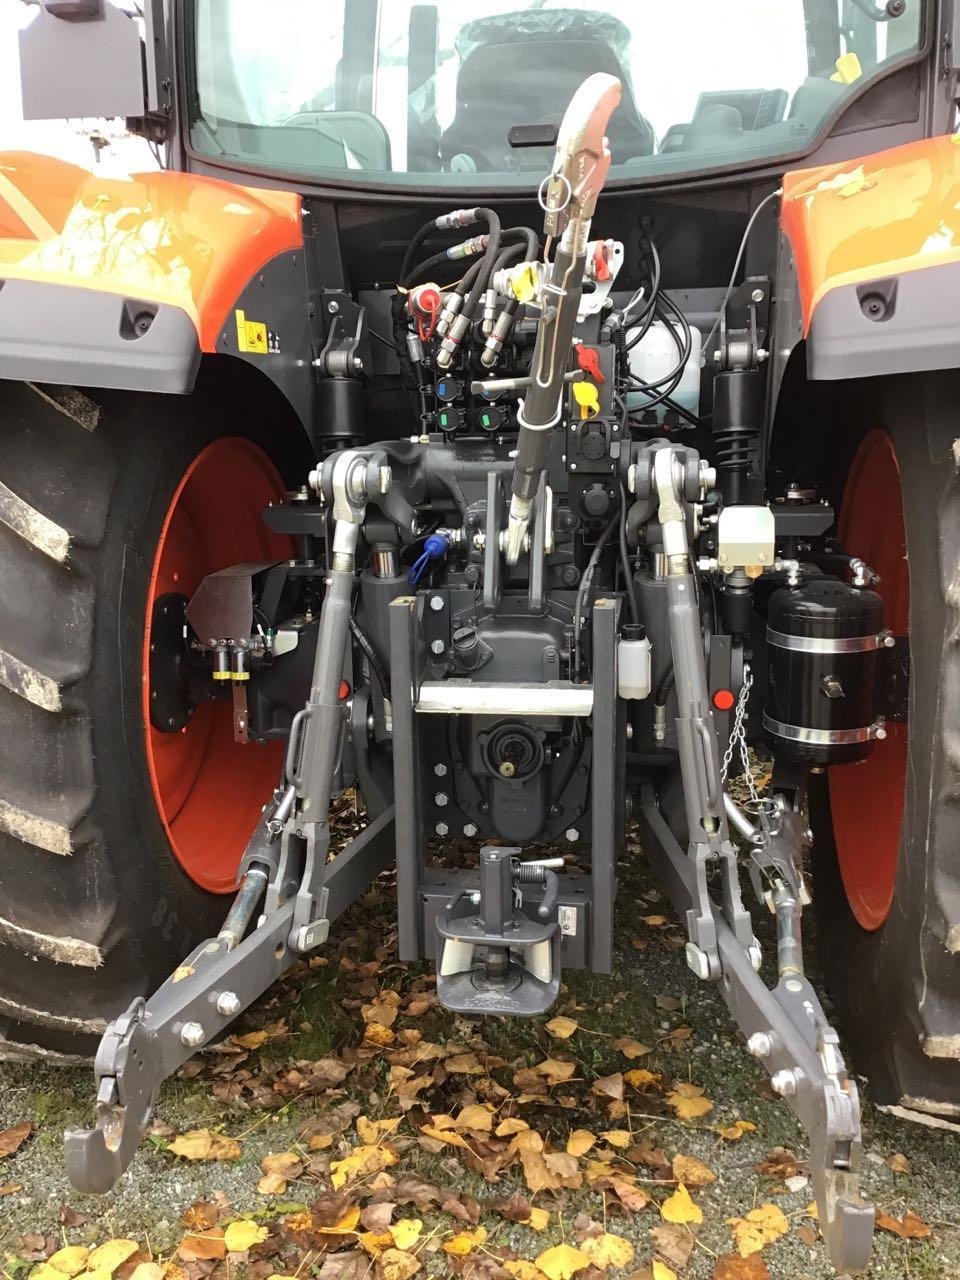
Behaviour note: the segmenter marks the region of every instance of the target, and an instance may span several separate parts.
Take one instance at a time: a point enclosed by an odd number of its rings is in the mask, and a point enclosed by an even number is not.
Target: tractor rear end
[[[554,1004],[565,967],[612,971],[618,867],[632,823],[687,931],[686,964],[722,991],[752,1053],[805,1127],[825,1247],[841,1271],[867,1265],[874,1212],[858,1195],[859,1100],[835,1031],[805,973],[800,914],[813,895],[829,984],[856,1062],[881,1100],[942,1115],[957,1114],[956,898],[951,874],[954,509],[955,143],[943,133],[952,110],[931,52],[934,6],[809,1],[770,21],[785,76],[801,60],[800,84],[757,93],[699,85],[681,123],[637,74],[636,43],[665,41],[672,23],[539,8],[461,23],[451,6],[413,6],[408,14],[351,2],[305,63],[291,29],[280,51],[232,13],[203,1],[147,14],[148,75],[135,108],[97,82],[97,107],[129,115],[177,169],[110,183],[41,157],[5,155],[0,186],[0,576],[0,693],[9,730],[0,747],[0,1014],[8,1053],[96,1054],[96,1125],[67,1135],[67,1168],[80,1189],[106,1191],[135,1155],[161,1082],[306,954],[382,871],[395,865],[400,959],[434,961],[440,1003],[461,1013],[539,1016]],[[57,113],[29,72],[71,49],[141,50],[134,22],[107,4],[45,2],[21,50],[35,113]],[[741,870],[776,921],[772,987],[741,887]],[[331,842],[331,802],[351,787],[363,803],[365,827],[342,848]],[[405,114],[392,115],[389,67],[406,46]],[[457,836],[458,866],[433,853]]]

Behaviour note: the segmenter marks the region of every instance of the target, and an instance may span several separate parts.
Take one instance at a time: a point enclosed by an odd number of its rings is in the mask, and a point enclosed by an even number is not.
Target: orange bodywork
[[[837,287],[960,261],[960,134],[918,141],[859,160],[786,174],[783,185],[782,224],[794,253],[806,334],[817,305],[827,292]]]
[[[128,179],[104,179],[74,165],[36,154],[0,152],[0,277],[80,286],[180,308],[194,320],[202,351],[213,352],[219,332],[245,286],[275,255],[302,247],[299,196],[291,192],[248,188],[202,177],[172,172],[144,173]]]

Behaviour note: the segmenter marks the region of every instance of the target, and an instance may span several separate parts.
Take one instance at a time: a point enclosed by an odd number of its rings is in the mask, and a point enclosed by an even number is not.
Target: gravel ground
[[[745,1051],[716,988],[697,983],[684,966],[682,951],[664,945],[671,931],[645,924],[640,917],[665,910],[641,860],[632,859],[620,905],[621,945],[612,977],[570,974],[560,1008],[581,1023],[572,1039],[552,1045],[541,1024],[498,1021],[467,1023],[437,1011],[423,1030],[434,1041],[480,1035],[500,1055],[528,1053],[531,1063],[549,1052],[576,1056],[586,1077],[612,1070],[609,1037],[627,1034],[655,1047],[641,1065],[702,1085],[715,1111],[691,1125],[659,1116],[631,1115],[634,1137],[652,1138],[668,1154],[698,1155],[717,1175],[716,1181],[695,1196],[705,1215],[697,1246],[681,1276],[693,1280],[714,1276],[715,1257],[733,1248],[726,1221],[772,1199],[791,1220],[791,1232],[763,1251],[771,1277],[816,1280],[833,1275],[818,1244],[812,1248],[797,1234],[812,1196],[808,1185],[789,1193],[782,1181],[759,1175],[755,1166],[776,1146],[792,1147],[801,1159],[806,1152],[799,1128]],[[83,1198],[71,1189],[62,1170],[61,1137],[64,1127],[88,1120],[92,1073],[86,1068],[0,1062],[0,1130],[29,1119],[37,1132],[16,1154],[0,1162],[0,1181],[21,1188],[0,1197],[0,1251],[8,1280],[21,1272],[24,1233],[54,1234],[60,1243],[97,1243],[111,1237],[131,1236],[162,1258],[171,1255],[184,1231],[179,1216],[194,1202],[221,1193],[237,1212],[279,1213],[285,1205],[256,1192],[262,1156],[291,1149],[304,1116],[332,1104],[318,1097],[267,1110],[218,1101],[202,1079],[168,1081],[157,1108],[157,1120],[177,1131],[212,1126],[243,1141],[243,1157],[231,1162],[191,1163],[173,1158],[158,1140],[146,1143],[113,1193],[102,1199]],[[871,1277],[960,1278],[960,1138],[953,1133],[916,1126],[879,1112],[865,1099],[862,1189],[883,1211],[899,1216],[909,1208],[934,1229],[927,1240],[913,1241],[878,1231]],[[355,1011],[343,1012],[340,1002],[349,995],[334,964],[309,971],[293,985],[299,1006],[272,992],[242,1021],[240,1030],[286,1015],[297,1034],[265,1045],[258,1058],[265,1072],[292,1060],[341,1053],[356,1037]],[[493,1188],[458,1163],[454,1155],[429,1155],[411,1141],[394,1173],[415,1172],[481,1198],[525,1190],[515,1166]],[[636,1244],[635,1268],[651,1261],[650,1228],[660,1224],[655,1205],[635,1215],[614,1218],[609,1227]],[[553,1226],[540,1237],[525,1227],[496,1219],[495,1239],[530,1259],[561,1236]],[[565,1128],[605,1126],[575,1112],[569,1117],[528,1118],[562,1149]],[[603,1217],[602,1198],[589,1190],[565,1193],[563,1220],[569,1223],[579,1210]],[[391,1114],[368,1070],[357,1099],[369,1115]],[[291,1182],[286,1201],[308,1205],[325,1188],[322,1180]],[[740,1117],[757,1125],[738,1142],[722,1141],[714,1130]],[[675,1050],[663,1048],[663,1036],[682,1023],[692,1028],[692,1036]],[[62,1204],[90,1217],[80,1226],[64,1228],[59,1220]],[[350,916],[335,929],[331,952],[357,928]],[[441,1252],[424,1266],[431,1274],[449,1274],[449,1262]],[[894,1174],[884,1161],[896,1154],[906,1157],[911,1172]],[[657,994],[680,1001],[679,1009],[665,1011],[654,1002]],[[351,1096],[351,1075],[334,1101]],[[388,890],[380,909],[390,909]]]

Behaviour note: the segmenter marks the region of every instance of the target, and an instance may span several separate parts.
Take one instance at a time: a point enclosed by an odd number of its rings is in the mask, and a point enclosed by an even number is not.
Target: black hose
[[[660,680],[655,691],[654,700],[655,705],[664,707],[675,684],[675,670],[671,660],[671,664]]]
[[[373,643],[354,616],[350,616],[350,630],[365,656],[369,666],[380,686],[382,694],[385,700],[389,701],[391,697],[391,689],[389,675],[378,654]]]
[[[628,545],[637,545],[639,541],[639,530],[651,520],[657,513],[659,504],[657,496],[654,494],[645,499],[638,499],[631,507],[627,514],[626,531]]]
[[[431,220],[423,225],[409,242],[406,249],[398,277],[398,281],[401,285],[405,283],[413,262],[415,254],[437,228],[435,220]]]
[[[628,327],[641,326],[626,345],[626,351],[631,350],[644,337],[653,321],[653,312],[659,296],[661,277],[661,265],[658,252],[652,239],[648,238],[648,242],[652,263],[650,292],[639,314],[630,323]]]
[[[627,544],[626,529],[627,506],[626,489],[621,482],[620,492],[619,545],[626,593],[632,622],[639,625],[641,621],[636,587]]]
[[[581,651],[580,632],[582,621],[583,608],[601,555],[620,519],[619,511],[613,515],[601,534],[592,552],[580,583],[576,598],[574,614],[574,643],[575,647],[574,678],[578,681],[581,664]]]
[[[488,230],[488,241],[487,248],[481,261],[481,268],[471,287],[463,308],[463,314],[472,317],[482,294],[487,286],[494,262],[500,252],[501,236],[501,223],[497,214],[491,208],[477,207],[474,212],[477,219],[486,222]]]

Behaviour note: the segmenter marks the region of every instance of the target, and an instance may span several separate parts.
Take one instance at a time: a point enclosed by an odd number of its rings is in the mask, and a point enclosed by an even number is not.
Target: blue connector
[[[423,552],[408,572],[408,582],[412,585],[416,586],[432,560],[441,559],[447,554],[450,545],[448,537],[444,534],[435,533],[427,537],[424,544]]]

